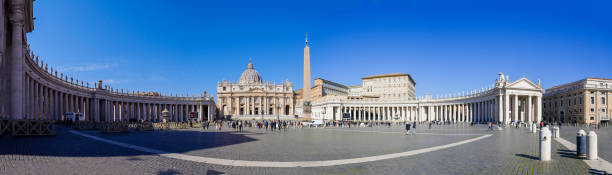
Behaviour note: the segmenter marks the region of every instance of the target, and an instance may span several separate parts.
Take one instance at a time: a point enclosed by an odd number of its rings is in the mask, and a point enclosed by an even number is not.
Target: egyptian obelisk
[[[303,103],[303,117],[307,120],[311,118],[311,97],[310,93],[311,87],[311,82],[310,61],[310,49],[308,45],[308,41],[307,34],[306,35],[304,51],[304,55],[303,82],[303,95],[302,99]]]

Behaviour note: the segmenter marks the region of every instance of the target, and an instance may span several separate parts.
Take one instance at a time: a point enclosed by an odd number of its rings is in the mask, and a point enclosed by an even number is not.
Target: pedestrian
[[[268,121],[264,121],[264,126],[267,132],[268,128]]]
[[[238,122],[239,132],[242,132],[243,124],[243,122],[241,121]]]
[[[429,122],[429,128],[430,130],[432,126],[432,122]]]
[[[540,124],[540,128],[544,127],[543,126],[543,121],[541,121]]]
[[[410,132],[411,126],[409,122],[407,122],[405,123],[406,135],[410,134]]]
[[[413,129],[413,133],[416,134],[416,128],[417,122],[415,122],[417,121],[413,122],[413,127],[412,125]]]

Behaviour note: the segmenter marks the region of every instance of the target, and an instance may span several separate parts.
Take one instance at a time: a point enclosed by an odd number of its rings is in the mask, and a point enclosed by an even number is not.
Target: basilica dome
[[[259,74],[253,67],[253,65],[251,61],[249,61],[248,67],[241,75],[240,79],[238,83],[241,84],[261,84],[262,82],[261,76]]]

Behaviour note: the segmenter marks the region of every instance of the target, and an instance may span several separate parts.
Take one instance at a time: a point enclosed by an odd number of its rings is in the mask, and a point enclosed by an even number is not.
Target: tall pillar
[[[477,123],[481,123],[482,121],[482,104],[481,102],[477,102],[476,105],[476,121]]]
[[[32,77],[28,77],[28,81],[27,79],[28,85],[28,89],[27,96],[28,102],[27,100],[28,105],[27,110],[27,116],[30,120],[32,118],[33,114],[33,104],[32,106],[33,98],[33,86],[34,84],[32,79],[30,78]]]
[[[465,118],[465,116],[463,114],[465,108],[464,107],[463,108],[464,104],[458,104],[459,106],[459,120],[456,121],[460,122],[464,122]]]
[[[311,96],[310,92],[312,85],[311,87],[311,82],[310,61],[310,49],[308,45],[308,41],[306,36],[305,42],[304,53],[303,75],[303,99],[304,103],[310,103],[311,101]],[[303,114],[305,118],[310,118],[311,114],[310,109],[304,111]],[[304,110],[311,107],[310,106],[304,106]]]
[[[458,109],[457,108],[457,104],[453,104],[453,112],[452,116],[453,114],[452,122],[457,122],[458,118],[458,112],[457,114]]]
[[[115,101],[110,101],[109,104],[110,110],[111,110],[109,114],[111,114],[111,116],[109,118],[110,121],[117,121],[119,117],[120,110],[119,107],[119,103]]]
[[[450,111],[449,113],[449,111],[450,105],[445,105],[444,108],[445,112],[444,110],[444,117],[442,121],[445,122],[449,120]]]
[[[10,46],[10,55],[7,63],[9,70],[8,74],[9,82],[9,101],[10,117],[14,119],[25,119],[25,114],[24,87],[24,77],[25,73],[24,68],[25,57],[24,50],[24,32],[25,34],[24,27],[25,17],[24,10],[25,6],[23,0],[12,0],[8,2],[9,4],[9,20],[11,25]]]
[[[483,113],[484,113],[483,117],[483,121],[485,122],[489,122],[490,120],[490,102],[489,100],[485,100],[484,102],[483,100]]]
[[[498,122],[504,122],[503,115],[503,97],[500,93],[500,96],[499,94],[496,100],[497,104],[497,108]]]
[[[542,105],[542,98],[541,96],[537,96],[536,99],[536,107],[537,109],[535,113],[537,123],[540,123],[542,119],[541,117],[542,111],[541,107]]]
[[[518,99],[518,95],[514,95],[514,100],[513,113],[512,111],[513,115],[513,120],[516,121],[520,120],[519,117],[518,107],[519,103]]]
[[[533,123],[533,117],[532,112],[533,114],[532,105],[532,96],[527,96],[527,103],[525,113],[527,114],[526,117],[527,118],[526,121],[530,122],[528,123]]]

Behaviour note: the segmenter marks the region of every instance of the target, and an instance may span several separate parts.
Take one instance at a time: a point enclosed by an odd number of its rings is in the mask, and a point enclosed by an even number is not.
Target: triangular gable
[[[522,78],[518,80],[511,83],[506,86],[508,88],[525,89],[529,89],[540,90],[541,88],[537,85],[525,78]]]

